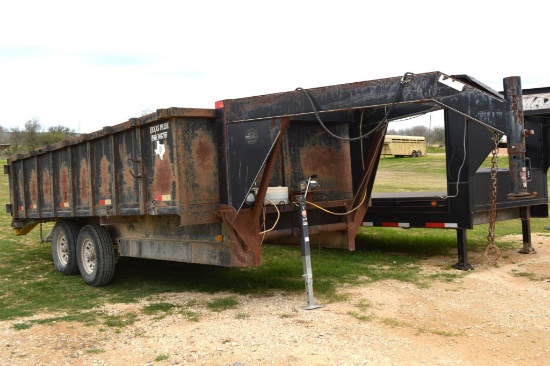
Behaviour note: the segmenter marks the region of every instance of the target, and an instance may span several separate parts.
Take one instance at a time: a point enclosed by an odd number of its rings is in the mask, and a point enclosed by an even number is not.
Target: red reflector
[[[215,109],[219,109],[224,107],[224,105],[223,101],[218,101],[216,102],[215,103]]]
[[[382,227],[398,227],[398,222],[382,222]]]
[[[445,228],[445,223],[426,223],[426,227],[429,228]]]

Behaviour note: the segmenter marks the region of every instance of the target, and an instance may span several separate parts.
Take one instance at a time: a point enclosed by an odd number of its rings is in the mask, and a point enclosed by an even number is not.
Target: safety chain
[[[492,152],[492,156],[490,174],[490,198],[489,221],[489,225],[487,239],[487,246],[485,250],[485,257],[489,265],[496,265],[501,255],[501,251],[495,244],[495,227],[497,215],[496,205],[497,193],[497,182],[498,160],[498,150],[499,134],[495,131],[493,134],[493,138],[494,146]],[[494,257],[492,260],[489,256],[492,253]]]

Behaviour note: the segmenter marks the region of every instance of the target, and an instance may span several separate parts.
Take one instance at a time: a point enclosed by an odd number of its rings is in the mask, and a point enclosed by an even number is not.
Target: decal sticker
[[[169,127],[169,122],[164,123],[160,124],[150,127],[151,141],[155,142],[155,146],[154,153],[159,156],[162,161],[166,149],[164,145],[164,140],[168,139]]]
[[[258,133],[256,129],[250,128],[245,133],[245,139],[248,144],[254,144],[257,142],[258,138]]]
[[[161,160],[163,160],[163,156],[165,152],[165,148],[164,144],[159,141],[156,141],[156,146],[155,151],[154,149],[155,154],[159,156]]]

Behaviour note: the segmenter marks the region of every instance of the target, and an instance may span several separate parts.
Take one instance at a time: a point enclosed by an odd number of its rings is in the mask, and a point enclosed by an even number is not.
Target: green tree
[[[19,127],[11,127],[9,133],[9,139],[10,147],[8,153],[13,154],[22,153],[39,148],[39,147],[53,144],[74,136],[77,134],[72,129],[60,125],[52,127],[49,127],[46,132],[35,117],[25,123],[24,129],[20,129]]]
[[[40,133],[42,128],[39,122],[35,117],[25,123],[24,136],[24,145],[30,150],[37,148],[41,145],[40,137]]]
[[[59,125],[57,126],[49,127],[47,131],[41,134],[40,141],[41,139],[41,145],[50,145],[64,140],[71,137],[73,137],[77,134],[73,130],[69,128],[64,126]]]

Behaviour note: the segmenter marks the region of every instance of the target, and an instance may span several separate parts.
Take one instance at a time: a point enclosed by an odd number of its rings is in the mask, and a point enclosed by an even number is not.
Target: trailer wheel
[[[98,225],[87,225],[83,227],[78,236],[77,247],[77,256],[78,266],[82,277],[86,283],[92,286],[102,286],[108,284],[113,278],[116,259],[113,244],[110,236],[106,229]]]
[[[417,152],[413,150],[411,154],[411,157],[417,157]]]
[[[73,275],[78,273],[78,267],[76,255],[76,250],[78,234],[80,228],[78,224],[71,220],[61,220],[56,223],[52,233],[52,256],[56,269],[60,272],[66,275]]]
[[[417,157],[422,157],[422,153],[419,149],[419,151],[417,151]]]

